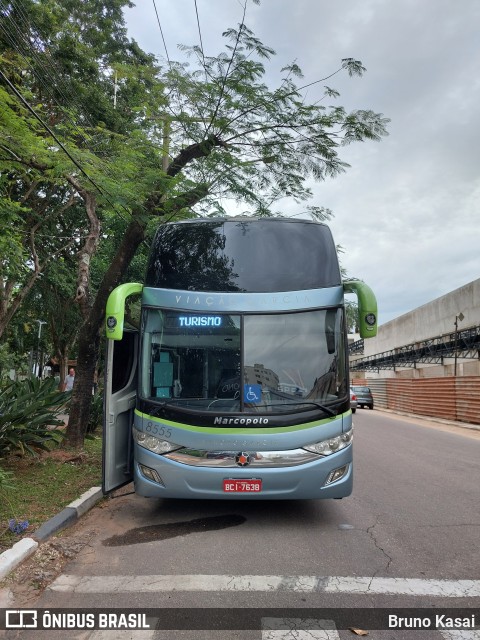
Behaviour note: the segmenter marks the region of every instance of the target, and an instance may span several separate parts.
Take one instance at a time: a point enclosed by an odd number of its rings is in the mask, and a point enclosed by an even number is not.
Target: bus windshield
[[[281,413],[311,409],[313,404],[331,406],[347,394],[343,310],[339,308],[277,314],[220,314],[196,313],[147,308],[143,310],[142,333],[142,364],[140,378],[140,395],[145,399],[201,412]]]

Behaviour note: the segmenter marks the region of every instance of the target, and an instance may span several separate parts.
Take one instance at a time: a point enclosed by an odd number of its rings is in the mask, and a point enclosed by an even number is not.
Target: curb
[[[0,554],[0,580],[4,578],[27,558],[33,554],[37,549],[40,543],[45,541],[56,533],[73,524],[99,501],[104,497],[101,487],[92,487],[79,498],[71,503],[59,513],[40,526],[33,534],[32,537],[27,537],[14,544],[12,548]]]
[[[397,410],[394,410],[378,406],[375,406],[376,410],[386,413],[397,415],[418,420],[437,423],[441,425],[450,426],[477,431],[480,431],[480,424],[468,423],[446,419],[435,416],[431,416],[409,413]]]
[[[6,576],[23,561],[35,552],[38,547],[38,542],[37,542],[31,538],[24,538],[15,544],[14,544],[12,548],[0,554],[0,579],[2,579]]]

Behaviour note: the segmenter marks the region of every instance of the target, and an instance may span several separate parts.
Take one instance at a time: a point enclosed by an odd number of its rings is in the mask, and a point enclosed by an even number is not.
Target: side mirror
[[[360,338],[366,338],[375,337],[377,333],[377,302],[374,294],[370,287],[363,282],[358,280],[352,280],[343,282],[343,288],[345,293],[356,293],[358,304],[358,319]]]
[[[106,308],[106,319],[105,323],[106,337],[113,340],[122,340],[124,326],[125,304],[126,298],[131,295],[141,293],[144,285],[137,283],[128,283],[117,286],[111,293],[108,298]]]

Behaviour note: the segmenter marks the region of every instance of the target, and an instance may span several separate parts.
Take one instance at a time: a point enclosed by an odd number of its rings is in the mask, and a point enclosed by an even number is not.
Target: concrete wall
[[[365,355],[372,355],[386,351],[432,337],[454,332],[455,317],[461,312],[464,316],[464,320],[458,323],[459,330],[480,324],[480,278],[462,287],[397,318],[380,326],[377,337],[365,340]]]
[[[455,330],[455,317],[462,313],[464,317],[463,321],[458,321],[458,331],[480,325],[480,278],[395,319],[380,326],[376,337],[364,341],[364,353],[362,357],[381,353],[419,341],[446,334],[453,334]],[[401,369],[396,371],[382,371],[377,374],[368,371],[368,378],[417,378],[454,376],[454,363],[453,359],[445,359],[444,365],[430,365],[418,364],[416,369],[410,368]],[[476,360],[459,358],[457,366],[457,376],[480,376],[480,361]],[[354,360],[356,356],[351,356],[350,360]]]

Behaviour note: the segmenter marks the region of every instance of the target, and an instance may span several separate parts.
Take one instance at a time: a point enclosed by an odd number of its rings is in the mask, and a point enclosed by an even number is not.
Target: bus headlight
[[[175,450],[181,448],[181,446],[158,438],[152,435],[148,434],[133,427],[132,430],[133,440],[139,445],[148,450],[158,454],[164,454]]]
[[[306,450],[325,456],[330,455],[350,445],[353,439],[353,427],[352,429],[338,436],[303,447]]]

